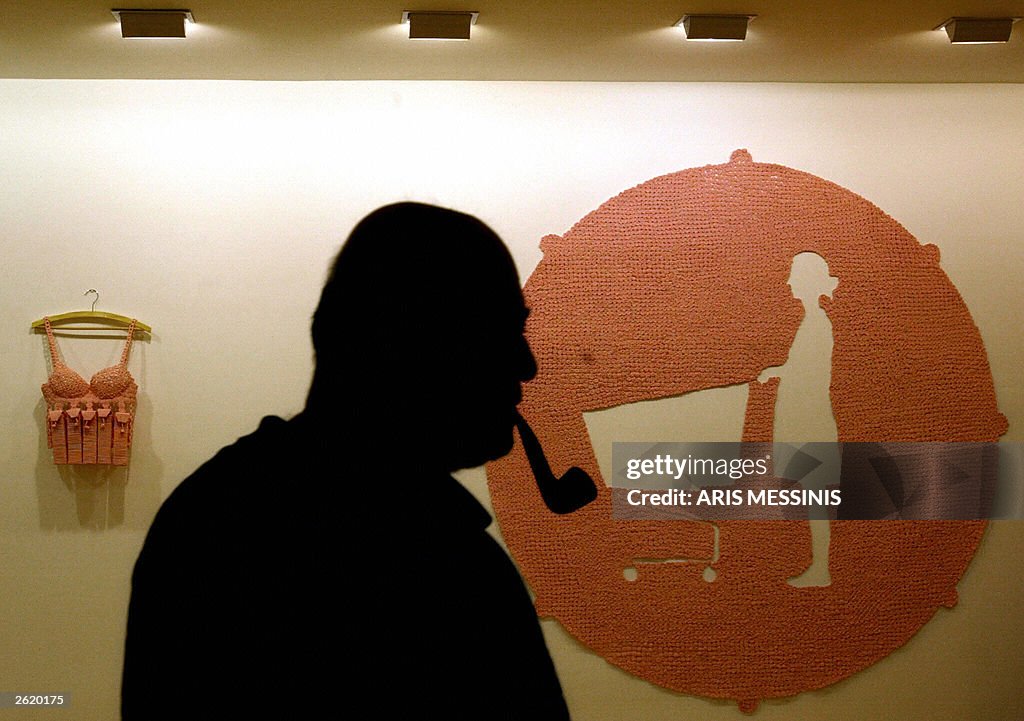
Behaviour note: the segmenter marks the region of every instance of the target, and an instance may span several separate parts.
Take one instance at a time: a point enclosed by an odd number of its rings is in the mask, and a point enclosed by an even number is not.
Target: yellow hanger
[[[94,310],[100,294],[94,289],[87,290],[83,295],[95,294],[96,298],[93,302],[90,310],[72,311],[48,316],[51,324],[55,325],[78,321],[104,324],[116,327],[131,325],[132,318],[118,314]],[[148,333],[152,333],[152,327],[136,319],[136,330]],[[45,317],[32,322],[31,329],[37,331],[45,327]],[[68,328],[73,331],[76,328]]]

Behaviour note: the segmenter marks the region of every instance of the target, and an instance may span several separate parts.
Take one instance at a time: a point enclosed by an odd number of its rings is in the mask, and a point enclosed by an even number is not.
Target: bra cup
[[[133,382],[132,376],[124,366],[118,365],[101,370],[94,374],[90,383],[93,392],[98,398],[105,399],[114,398],[122,394]]]
[[[77,398],[86,395],[90,389],[90,384],[75,372],[67,367],[58,367],[53,371],[48,380],[49,388],[58,396],[64,398]]]

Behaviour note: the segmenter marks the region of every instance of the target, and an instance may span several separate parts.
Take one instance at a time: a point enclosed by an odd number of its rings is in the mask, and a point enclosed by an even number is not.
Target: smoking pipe
[[[548,509],[559,515],[571,513],[587,505],[597,497],[597,488],[591,477],[581,468],[574,466],[570,468],[559,478],[554,475],[538,440],[526,420],[517,413],[516,424],[527,457],[543,500]]]

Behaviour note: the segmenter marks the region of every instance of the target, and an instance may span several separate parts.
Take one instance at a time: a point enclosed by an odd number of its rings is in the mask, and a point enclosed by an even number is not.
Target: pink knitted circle
[[[540,372],[525,388],[522,414],[531,421],[556,473],[579,465],[599,483],[599,499],[574,514],[555,516],[544,507],[520,443],[508,457],[488,465],[489,487],[504,539],[535,594],[538,613],[556,618],[581,642],[622,668],[674,691],[737,700],[749,711],[763,698],[789,696],[835,682],[872,664],[902,645],[942,606],[956,604],[956,586],[984,531],[984,522],[832,522],[830,557],[831,586],[795,588],[785,580],[808,564],[807,522],[721,521],[715,581],[705,581],[701,563],[650,564],[631,582],[622,570],[645,558],[711,559],[715,531],[705,522],[613,521],[609,490],[603,483],[583,418],[583,412],[755,380],[763,369],[784,363],[803,311],[786,286],[792,259],[804,250],[821,254],[840,283],[828,308],[834,338],[831,396],[840,441],[995,441],[1008,427],[999,411],[982,340],[958,292],[940,268],[937,248],[919,243],[901,225],[864,198],[823,179],[783,166],[753,162],[747,151],[737,151],[727,164],[690,169],[653,179],[613,197],[562,235],[542,239],[543,258],[523,289],[532,312],[526,329]]]

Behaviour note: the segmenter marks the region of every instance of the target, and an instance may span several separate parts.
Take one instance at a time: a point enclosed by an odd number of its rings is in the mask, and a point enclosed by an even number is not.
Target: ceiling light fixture
[[[402,24],[408,23],[410,27],[409,34],[409,39],[470,40],[470,27],[476,24],[479,13],[475,11],[405,11],[402,15]]]
[[[114,9],[110,11],[121,26],[122,38],[186,38],[185,21],[194,22],[193,16],[190,10],[178,9]]]
[[[977,44],[1000,43],[1008,42],[1013,26],[1020,18],[1016,17],[992,18],[966,17],[952,17],[937,26],[934,30],[945,30],[951,43],[960,44]]]
[[[686,14],[674,25],[683,27],[687,40],[718,41],[743,41],[746,37],[748,23],[757,15],[747,15],[725,14],[721,15],[707,14]]]

